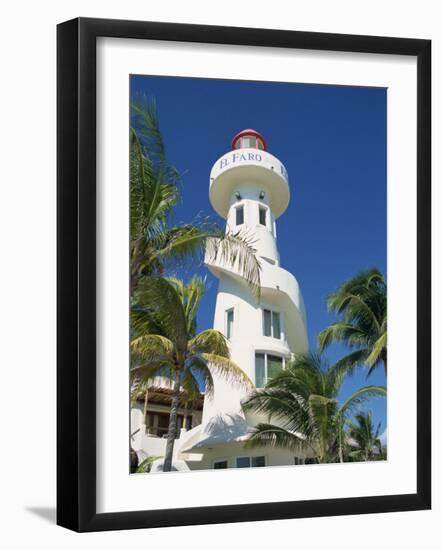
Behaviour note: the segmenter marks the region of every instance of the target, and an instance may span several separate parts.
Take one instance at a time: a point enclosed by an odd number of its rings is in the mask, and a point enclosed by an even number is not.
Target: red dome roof
[[[244,129],[235,135],[232,140],[231,144],[232,150],[235,149],[235,144],[239,138],[243,137],[244,136],[253,136],[260,139],[262,141],[264,148],[264,150],[267,150],[267,146],[265,138],[260,133],[253,129]]]

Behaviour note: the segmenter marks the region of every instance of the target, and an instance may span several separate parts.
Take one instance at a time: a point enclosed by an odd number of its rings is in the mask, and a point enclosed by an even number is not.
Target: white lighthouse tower
[[[233,137],[231,150],[214,163],[210,176],[210,201],[216,212],[226,220],[226,232],[240,233],[252,241],[261,265],[261,295],[259,301],[233,265],[211,259],[207,261],[209,269],[219,280],[214,322],[214,328],[222,332],[229,341],[231,357],[247,374],[257,388],[263,387],[267,381],[284,368],[287,361],[294,355],[307,352],[308,346],[304,306],[300,288],[294,276],[281,267],[277,244],[276,219],[283,214],[289,204],[290,192],[287,172],[283,164],[268,152],[264,136],[248,128]],[[214,380],[214,396],[205,399],[202,420],[198,436],[187,449],[204,451],[204,461],[199,467],[214,468],[261,465],[293,464],[293,453],[268,448],[260,455],[258,450],[245,452],[242,448],[250,428],[264,420],[244,414],[240,402],[247,397],[247,389],[217,376]]]

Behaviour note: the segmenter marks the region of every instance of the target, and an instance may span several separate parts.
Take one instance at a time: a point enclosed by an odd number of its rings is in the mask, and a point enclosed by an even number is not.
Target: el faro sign
[[[223,171],[224,169],[231,168],[235,165],[244,163],[257,164],[261,164],[268,169],[279,173],[284,179],[288,180],[288,174],[286,169],[282,163],[270,154],[264,151],[251,150],[247,151],[237,151],[228,153],[219,159],[217,167],[218,171]]]

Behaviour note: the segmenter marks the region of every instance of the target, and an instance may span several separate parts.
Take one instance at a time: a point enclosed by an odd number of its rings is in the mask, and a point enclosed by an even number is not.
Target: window
[[[239,468],[246,468],[250,467],[250,457],[238,457],[236,460],[236,467]]]
[[[169,419],[169,415],[167,414],[158,414],[157,417],[158,417],[156,434],[158,437],[162,437],[166,436],[166,438],[168,433]]]
[[[264,387],[266,379],[265,368],[265,354],[261,353],[255,353],[255,383],[256,387]]]
[[[256,457],[252,457],[252,467],[264,467],[265,465],[265,457],[263,456],[258,456]]]
[[[280,313],[266,309],[263,309],[263,332],[264,336],[272,337],[277,339],[281,339]]]
[[[264,309],[263,312],[263,324],[264,336],[272,336],[272,313],[270,310]]]
[[[266,226],[267,224],[266,220],[267,216],[267,209],[264,207],[260,206],[259,209],[259,224],[262,225]]]
[[[236,225],[242,225],[244,222],[244,207],[241,205],[236,208]]]
[[[148,431],[149,435],[161,438],[166,438],[168,434],[169,422],[169,413],[163,412],[153,412],[149,411],[147,415],[147,419]],[[177,417],[177,427],[175,437],[177,440],[180,436],[180,432],[184,425],[184,418],[182,414],[178,414]]]
[[[260,467],[264,467],[265,465],[265,457],[263,456],[252,457],[246,456],[248,457],[237,457],[236,462],[236,467],[239,468]]]
[[[275,312],[272,312],[272,327],[273,337],[280,340],[281,336],[280,321],[280,317],[279,313]]]
[[[242,143],[241,147],[244,148],[256,148],[256,137],[252,136],[246,136],[242,138]]]
[[[226,335],[227,339],[231,339],[233,332],[234,314],[234,310],[233,308],[226,311]]]
[[[215,460],[213,463],[213,469],[226,469],[228,468],[228,464],[227,460],[223,459],[221,460]]]
[[[283,357],[267,355],[267,379],[271,379],[282,372],[283,368],[283,362],[282,358]]]
[[[242,134],[234,141],[233,146],[234,149],[249,148],[255,148],[261,150],[265,150],[265,146],[263,140],[259,137],[255,135],[249,134]]]
[[[255,385],[258,389],[264,387],[267,381],[279,374],[284,368],[284,361],[283,357],[260,352],[255,353]]]

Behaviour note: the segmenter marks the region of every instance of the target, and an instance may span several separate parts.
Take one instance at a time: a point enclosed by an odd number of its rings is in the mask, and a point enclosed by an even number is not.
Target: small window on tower
[[[281,339],[281,334],[280,313],[266,309],[263,309],[263,332],[264,336],[272,337],[277,339]]]
[[[272,312],[272,327],[273,337],[277,339],[281,339],[280,321],[280,317],[279,313],[275,312]]]
[[[264,207],[260,206],[259,209],[259,224],[266,226],[267,225],[266,221],[267,215],[267,209]]]
[[[226,315],[226,335],[227,339],[231,339],[233,333],[234,313],[234,308],[227,310]]]
[[[270,310],[264,309],[263,314],[263,322],[264,336],[268,336],[271,337],[272,335],[271,327],[272,325],[271,317],[272,317],[271,313],[272,313]]]
[[[247,136],[242,138],[242,148],[255,148],[256,146],[256,137],[252,136]]]
[[[241,205],[236,208],[236,225],[242,225],[244,222],[244,207]]]
[[[261,353],[255,353],[255,385],[258,389],[264,386],[266,381],[265,364],[265,354]]]

